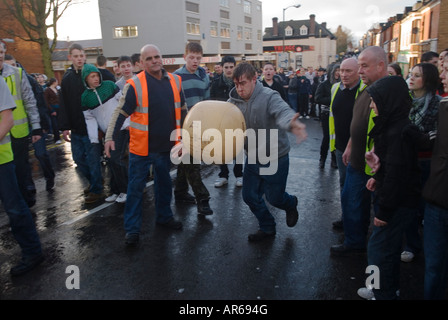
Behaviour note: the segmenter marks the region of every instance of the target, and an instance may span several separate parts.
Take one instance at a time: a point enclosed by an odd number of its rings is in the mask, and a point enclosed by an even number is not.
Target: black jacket
[[[432,157],[430,174],[423,191],[423,196],[426,201],[448,210],[448,198],[447,194],[448,186],[448,110],[448,98],[444,98],[440,103],[439,108],[439,112],[437,136],[435,140],[435,144]]]
[[[84,115],[81,106],[81,96],[85,89],[81,76],[82,70],[76,71],[72,65],[66,72],[61,82],[61,101],[58,116],[58,120],[61,131],[70,130],[74,133],[82,135],[87,135],[87,130]]]
[[[231,86],[228,86],[224,79],[225,74],[222,74],[215,78],[211,85],[210,93],[210,97],[212,100],[227,101],[229,98],[229,94],[231,90],[234,86],[233,81]]]
[[[418,164],[418,150],[416,142],[408,136],[403,134],[405,128],[411,125],[409,118],[409,113],[411,106],[411,100],[407,85],[403,78],[395,76],[388,76],[377,81],[366,89],[378,107],[378,116],[374,118],[375,125],[368,136],[374,140],[375,153],[380,159],[381,167],[374,177],[376,181],[375,199],[379,208],[375,214],[376,218],[388,222],[398,207],[417,207],[421,196],[420,183],[420,172]]]

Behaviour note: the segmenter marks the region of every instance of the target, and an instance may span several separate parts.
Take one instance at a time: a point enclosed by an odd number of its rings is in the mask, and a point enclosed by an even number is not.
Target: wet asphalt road
[[[55,192],[45,192],[45,182],[33,155],[32,162],[37,192],[37,205],[32,208],[46,257],[44,263],[28,274],[15,278],[10,277],[9,270],[19,259],[20,251],[10,232],[6,215],[2,210],[0,217],[0,300],[94,300],[223,300],[361,300],[355,291],[365,283],[366,255],[335,258],[330,256],[329,247],[342,241],[343,233],[332,229],[332,222],[340,216],[338,172],[330,167],[330,156],[324,170],[318,168],[319,153],[322,134],[319,122],[312,119],[306,121],[309,138],[298,146],[291,135],[290,170],[287,191],[298,196],[299,222],[293,229],[286,226],[284,210],[272,209],[278,225],[276,238],[260,243],[248,243],[247,234],[257,231],[257,221],[242,200],[241,189],[234,186],[235,179],[232,175],[226,187],[218,189],[212,185],[218,174],[217,166],[202,167],[203,180],[211,194],[211,206],[215,214],[205,218],[198,217],[196,207],[189,205],[180,206],[172,205],[175,214],[184,224],[183,231],[170,231],[155,225],[152,184],[145,191],[142,234],[139,247],[131,251],[124,246],[123,214],[124,205],[101,203],[87,206],[83,202],[83,189],[88,183],[80,177],[73,165],[68,142],[58,146],[48,145],[57,174]],[[402,299],[416,300],[423,298],[423,256],[419,254],[413,263],[402,263],[401,294]],[[68,289],[65,283],[74,284],[71,272],[66,273],[68,266],[76,266],[79,271],[79,289]]]

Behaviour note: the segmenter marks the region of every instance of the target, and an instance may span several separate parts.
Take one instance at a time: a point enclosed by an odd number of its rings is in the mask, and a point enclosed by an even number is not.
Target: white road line
[[[84,213],[73,219],[63,223],[60,225],[70,225],[76,223],[76,222],[81,220],[104,209],[114,204],[114,202],[110,203],[104,203]],[[174,170],[170,172],[170,176],[172,177],[177,174],[177,169]],[[154,184],[153,180],[146,184],[146,188]]]

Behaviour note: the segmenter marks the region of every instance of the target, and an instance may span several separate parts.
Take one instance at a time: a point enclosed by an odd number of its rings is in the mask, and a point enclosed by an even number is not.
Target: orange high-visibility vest
[[[130,117],[130,124],[129,128],[130,134],[129,150],[134,154],[141,156],[148,156],[149,152],[149,103],[146,76],[144,71],[127,81],[134,88],[137,99],[137,107]],[[181,136],[181,80],[180,76],[169,73],[168,74],[174,97],[174,102],[177,138],[176,143],[180,142]]]

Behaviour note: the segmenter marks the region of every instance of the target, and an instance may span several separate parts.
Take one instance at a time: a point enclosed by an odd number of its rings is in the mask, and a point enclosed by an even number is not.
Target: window
[[[229,0],[220,0],[220,6],[221,6],[229,8]]]
[[[186,11],[197,13],[199,13],[199,5],[198,3],[194,3],[192,2],[186,1]]]
[[[246,24],[252,24],[252,18],[248,16],[245,16],[244,19]]]
[[[224,19],[230,19],[230,15],[229,11],[221,10],[220,11],[220,17]]]
[[[251,2],[246,0],[244,2],[244,13],[247,14],[251,14]]]
[[[245,46],[245,50],[249,51],[252,50],[252,44],[248,43],[246,43]]]
[[[256,7],[257,11],[261,11],[262,9],[261,5],[258,5],[257,3]]]
[[[225,50],[229,50],[231,48],[230,46],[230,42],[221,42],[221,49]]]
[[[302,25],[300,29],[300,35],[307,35],[308,33],[308,28],[304,25]]]
[[[237,29],[237,40],[243,40],[243,28],[242,26],[238,26]]]
[[[210,31],[210,35],[214,37],[217,37],[218,35],[218,22],[214,21],[211,21]]]
[[[230,38],[230,25],[225,23],[221,23],[220,36],[226,38]]]
[[[115,27],[114,30],[114,38],[118,39],[119,38],[129,38],[138,37],[138,30],[137,26],[123,26],[119,27]]]
[[[242,0],[236,0],[236,1],[237,4],[241,4],[242,2]]]
[[[258,30],[257,33],[257,39],[258,41],[262,41],[262,30]]]
[[[187,21],[186,26],[188,35],[189,34],[194,34],[199,35],[200,33],[200,20],[195,18],[187,17]]]
[[[245,28],[244,31],[244,40],[252,40],[252,29],[249,28]]]
[[[293,29],[289,26],[285,28],[285,36],[292,36],[293,34]]]

